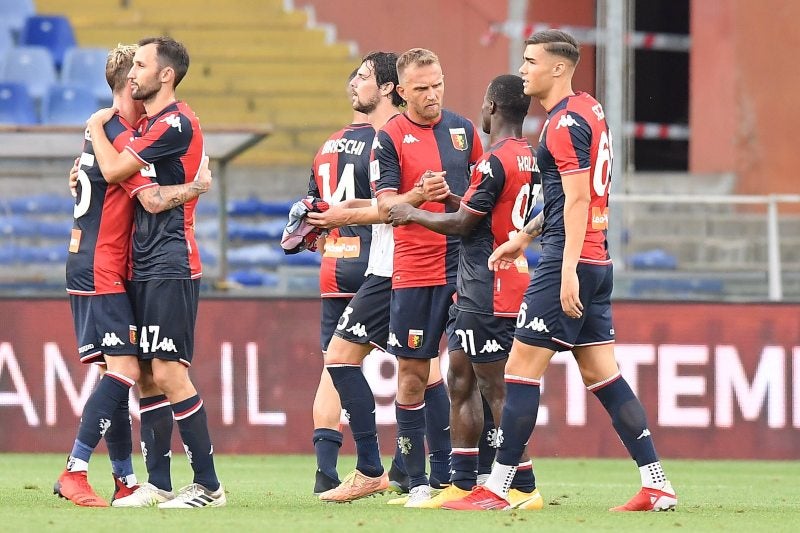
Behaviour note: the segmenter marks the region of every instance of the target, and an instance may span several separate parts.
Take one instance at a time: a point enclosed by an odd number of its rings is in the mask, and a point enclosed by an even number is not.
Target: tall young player
[[[556,351],[571,349],[587,388],[595,394],[609,414],[616,432],[639,468],[643,488],[628,502],[611,511],[653,511],[673,509],[678,501],[657,456],[643,406],[620,373],[614,355],[614,333],[611,316],[612,268],[605,237],[609,218],[608,201],[612,159],[612,141],[601,105],[591,95],[572,91],[572,78],[579,59],[579,47],[573,36],[558,30],[537,31],[527,41],[521,73],[526,93],[539,101],[548,113],[537,151],[537,161],[541,172],[544,194],[542,258],[527,289],[517,320],[515,338],[505,370],[507,393],[500,429],[503,437],[489,480],[462,499],[445,505],[449,509],[468,510],[503,509],[509,507],[508,491],[521,454],[535,426],[539,405],[541,379]],[[535,234],[536,218],[512,240],[497,248],[488,261],[489,267],[495,270],[509,267]]]
[[[203,403],[189,376],[194,349],[194,331],[202,270],[194,232],[195,199],[180,207],[155,216],[136,206],[133,242],[132,294],[140,338],[140,358],[151,361],[154,381],[169,401],[194,473],[193,483],[182,488],[174,499],[159,502],[159,508],[194,508],[226,505],[226,494],[217,477],[213,459],[213,450]],[[144,169],[143,173],[162,185],[190,183],[197,174],[203,154],[203,137],[197,117],[185,103],[177,101],[174,90],[188,71],[189,57],[184,45],[168,37],[141,39],[130,74],[133,98],[142,101],[148,116],[140,137],[133,140],[122,153],[117,153],[104,134],[103,125],[110,116],[110,109],[95,113],[87,123],[94,142],[97,160],[103,174],[113,179]],[[155,493],[153,502],[167,498]]]
[[[525,218],[542,185],[533,150],[522,134],[522,125],[530,104],[530,97],[524,95],[521,77],[503,74],[492,80],[487,89],[481,109],[482,129],[491,135],[491,146],[474,167],[470,187],[463,199],[450,194],[449,202],[461,202],[458,211],[449,213],[434,213],[404,204],[395,205],[389,213],[393,225],[415,223],[441,234],[458,234],[462,236],[458,275],[457,301],[450,311],[452,323],[448,347],[450,355],[448,379],[451,401],[451,434],[453,445],[451,485],[421,506],[427,508],[437,508],[450,501],[462,498],[477,484],[479,441],[483,427],[483,397],[491,407],[493,420],[499,420],[505,396],[503,370],[513,339],[515,320],[529,278],[526,260],[522,256],[511,269],[493,272],[484,267],[495,246],[505,242],[523,227]],[[530,459],[523,457],[510,493],[512,508],[540,509],[544,503],[536,488]]]

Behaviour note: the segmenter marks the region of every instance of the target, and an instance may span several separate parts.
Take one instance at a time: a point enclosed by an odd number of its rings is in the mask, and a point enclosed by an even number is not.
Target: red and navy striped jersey
[[[84,142],[83,152],[80,157],[76,199],[73,213],[74,221],[69,244],[69,252],[66,265],[66,289],[70,294],[85,295],[120,293],[125,292],[124,283],[129,271],[130,251],[134,204],[122,186],[106,182],[95,159],[92,141],[87,138]],[[105,134],[119,152],[134,138],[135,129],[123,118],[116,113],[104,126]],[[137,173],[126,181],[126,186],[137,191],[152,185],[149,180]]]
[[[562,260],[565,241],[564,216],[565,197],[562,181],[570,179],[573,174],[588,172],[591,197],[587,218],[587,230],[579,261],[607,265],[611,260],[607,248],[606,235],[608,224],[608,202],[613,154],[611,134],[606,122],[602,106],[589,94],[580,92],[564,99],[550,110],[541,135],[537,153],[538,164],[541,171],[544,194],[544,224],[542,238],[542,260]]]
[[[470,186],[462,201],[463,207],[473,213],[483,216],[468,236],[463,237],[458,274],[458,308],[467,311],[504,317],[516,317],[525,291],[530,279],[524,255],[519,258],[511,268],[494,272],[487,268],[488,259],[494,249],[511,238],[523,227],[529,211],[541,187],[541,178],[539,174],[533,149],[525,138],[507,138],[498,141],[483,155],[473,170]]]
[[[371,124],[351,124],[332,134],[319,149],[314,159],[307,195],[325,200],[332,205],[355,198],[366,199],[371,198],[369,175],[370,150],[376,133]],[[322,297],[352,297],[363,282],[368,260],[372,234],[371,226],[346,226],[331,230],[326,237],[320,273],[320,292]]]
[[[157,214],[150,214],[137,202],[134,216],[133,253],[133,280],[138,281],[154,279],[193,279],[201,277],[202,273],[199,252],[194,233],[196,198],[181,205]],[[125,148],[147,166],[140,172],[161,186],[176,185],[191,182],[197,176],[204,152],[203,136],[196,114],[183,102],[173,102],[152,117],[147,117],[140,135]]]
[[[374,160],[379,176],[375,189],[378,196],[389,191],[401,194],[411,190],[427,170],[447,172],[445,177],[452,193],[462,196],[468,188],[471,167],[482,154],[482,147],[477,131],[471,121],[447,110],[443,110],[440,120],[432,125],[419,125],[410,120],[406,114],[395,115],[378,133],[378,142],[374,152]],[[454,283],[456,279],[460,241],[459,237],[442,235],[416,224],[394,227],[395,247],[393,281],[394,288],[435,286]],[[445,205],[438,202],[425,202],[419,208],[434,212],[445,212]]]

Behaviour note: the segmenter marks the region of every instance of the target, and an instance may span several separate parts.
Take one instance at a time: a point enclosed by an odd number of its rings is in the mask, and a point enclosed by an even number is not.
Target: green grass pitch
[[[662,513],[609,513],[607,508],[624,502],[637,491],[639,482],[637,468],[628,460],[542,458],[535,461],[537,483],[546,502],[543,511],[484,512],[472,513],[400,508],[385,505],[390,495],[372,497],[347,504],[323,504],[312,495],[314,460],[309,456],[218,456],[215,461],[228,493],[228,507],[196,510],[120,509],[84,509],[52,495],[52,484],[63,467],[64,455],[45,454],[0,454],[0,531],[99,531],[128,530],[137,532],[210,531],[373,532],[476,532],[519,530],[542,532],[565,531],[757,531],[761,532],[800,531],[800,462],[785,462],[664,460],[665,468],[679,495],[678,511]],[[98,452],[92,463],[90,480],[101,495],[110,497],[112,485],[108,460]],[[173,462],[173,479],[176,486],[190,482],[191,476],[185,457],[176,453]],[[355,463],[353,457],[340,457],[340,474]],[[137,459],[136,470],[143,477],[145,469]]]

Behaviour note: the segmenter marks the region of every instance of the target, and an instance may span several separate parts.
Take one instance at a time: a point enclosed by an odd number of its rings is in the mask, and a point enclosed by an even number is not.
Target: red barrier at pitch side
[[[615,305],[617,357],[624,375],[645,404],[659,453],[665,457],[792,459],[800,458],[800,306],[786,305],[619,303]],[[204,400],[217,453],[311,453],[311,406],[322,364],[319,352],[319,300],[219,300],[201,300],[192,377]],[[97,372],[78,363],[68,300],[0,300],[0,451],[68,452],[75,436],[81,408],[96,382]],[[569,353],[557,354],[544,380],[538,426],[531,444],[533,456],[627,457],[602,408],[584,386]],[[377,416],[384,456],[391,455],[394,433],[395,361],[388,354],[372,353],[363,367],[377,397]],[[345,427],[345,451],[353,451],[349,430]]]

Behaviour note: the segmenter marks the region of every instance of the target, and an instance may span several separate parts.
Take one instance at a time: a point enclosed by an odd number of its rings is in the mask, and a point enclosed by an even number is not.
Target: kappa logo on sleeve
[[[178,131],[182,133],[182,129],[180,117],[178,114],[171,114],[160,120],[165,123],[169,126],[178,129]]]

